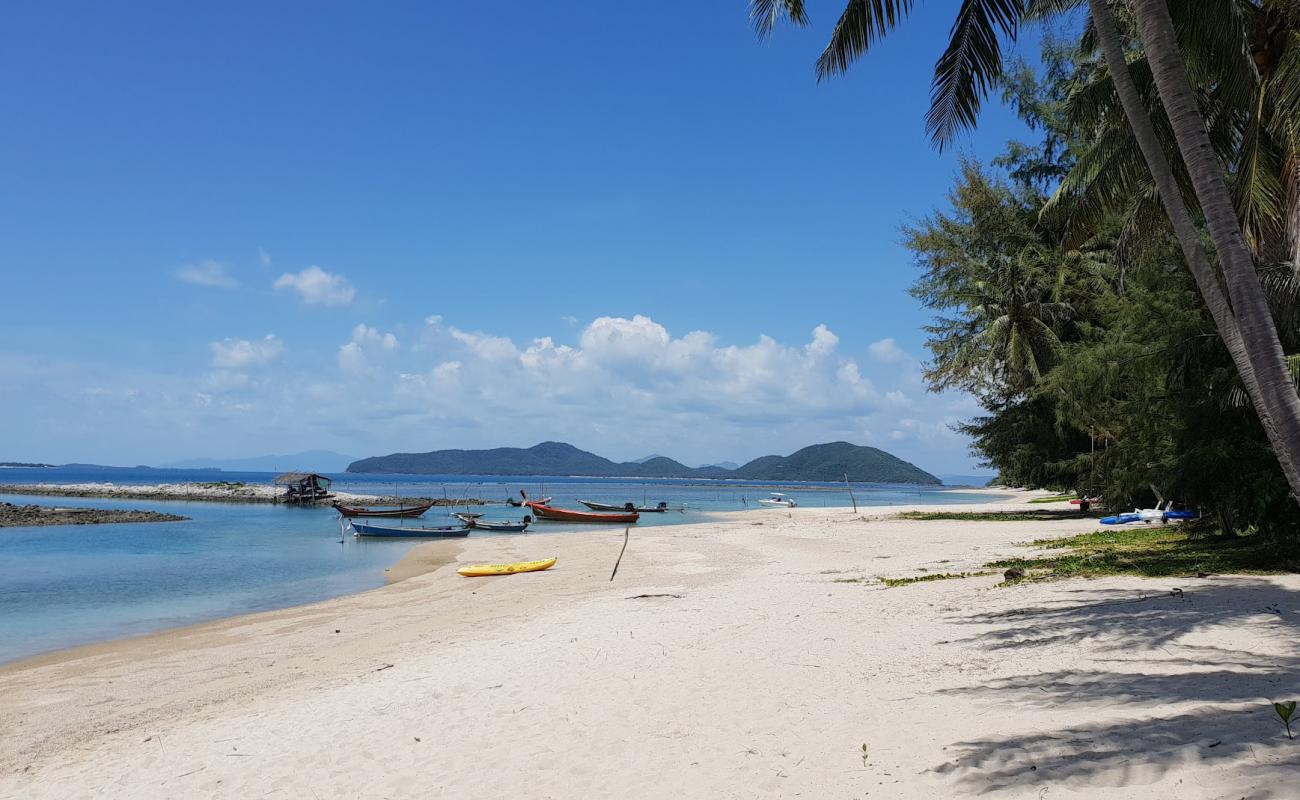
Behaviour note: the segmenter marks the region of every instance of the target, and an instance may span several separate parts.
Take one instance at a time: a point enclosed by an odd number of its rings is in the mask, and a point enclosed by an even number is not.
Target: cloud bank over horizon
[[[262,333],[213,340],[188,369],[127,372],[0,354],[0,366],[29,374],[27,385],[7,403],[6,414],[28,419],[9,457],[111,463],[156,463],[185,458],[328,449],[365,455],[459,447],[529,446],[543,440],[560,440],[620,461],[659,452],[689,464],[737,461],[838,439],[880,447],[935,473],[970,471],[966,440],[950,427],[977,409],[965,395],[926,393],[917,359],[891,339],[847,344],[825,324],[817,325],[802,342],[781,342],[760,332],[750,343],[726,343],[707,329],[675,334],[649,316],[602,316],[524,341],[432,314],[407,324],[376,326],[365,320],[340,321],[335,344]],[[49,402],[18,401],[24,390]]]

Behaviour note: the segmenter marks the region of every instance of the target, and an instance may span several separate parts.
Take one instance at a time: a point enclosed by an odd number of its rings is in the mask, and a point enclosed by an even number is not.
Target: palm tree
[[[1217,156],[1227,165],[1238,218],[1255,257],[1266,262],[1289,261],[1300,270],[1300,121],[1300,6],[1283,0],[1198,0],[1172,6],[1183,52],[1205,54],[1191,59],[1188,66]],[[1069,94],[1066,118],[1087,143],[1048,207],[1053,214],[1066,213],[1075,231],[1086,231],[1102,214],[1117,211],[1117,201],[1147,221],[1151,209],[1160,212],[1150,174],[1119,103],[1105,63],[1083,65],[1082,78]],[[1177,152],[1173,131],[1158,99],[1146,54],[1131,52],[1127,64],[1167,153]],[[1195,206],[1195,192],[1185,171],[1175,162],[1179,184],[1190,205]],[[1086,34],[1081,45],[1089,55],[1098,46],[1095,28]]]
[[[1156,84],[1217,251],[1227,287],[1227,294],[1221,289],[1148,114],[1130,74],[1124,47],[1107,0],[1087,0],[1094,26],[1124,110],[1135,133],[1192,274],[1241,375],[1293,491],[1300,501],[1300,400],[1290,379],[1284,355],[1227,187],[1186,74],[1165,0],[1133,0],[1133,9]],[[1081,4],[1079,0],[964,0],[953,25],[949,45],[936,64],[931,107],[925,122],[934,142],[941,147],[960,129],[973,125],[990,84],[1002,71],[1000,36],[1014,38],[1025,15],[1043,15]],[[842,72],[910,12],[913,0],[850,0],[817,62],[818,79]],[[802,0],[750,0],[750,17],[760,35],[768,35],[782,16],[798,26],[808,23]]]
[[[1133,10],[1161,101],[1165,109],[1218,255],[1241,345],[1253,370],[1256,393],[1252,394],[1295,495],[1300,494],[1300,403],[1254,263],[1232,203],[1232,198],[1190,84],[1174,34],[1174,26],[1164,0],[1133,0]],[[1094,19],[1105,0],[1090,0]],[[1179,231],[1180,244],[1188,232]],[[1162,201],[1171,202],[1162,190]],[[1249,387],[1251,379],[1243,375]]]

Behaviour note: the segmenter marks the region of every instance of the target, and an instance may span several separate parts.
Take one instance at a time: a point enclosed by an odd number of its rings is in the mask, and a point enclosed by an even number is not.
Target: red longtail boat
[[[414,518],[419,517],[429,510],[434,504],[432,503],[411,506],[385,507],[370,507],[350,506],[335,502],[332,506],[343,516],[349,518],[364,517],[387,518]]]
[[[607,513],[555,508],[539,504],[528,504],[540,520],[546,520],[591,523],[637,523],[640,514],[636,512],[624,513]]]
[[[552,498],[546,498],[542,501],[532,501],[527,499],[527,495],[520,491],[525,500],[523,504],[533,510],[538,520],[545,520],[590,523],[608,523],[625,524],[636,523],[639,518],[639,512],[605,513],[556,508],[545,504]]]

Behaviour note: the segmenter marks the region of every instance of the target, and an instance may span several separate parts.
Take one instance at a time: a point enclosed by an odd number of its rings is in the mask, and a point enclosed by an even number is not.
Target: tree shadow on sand
[[[1011,657],[1017,650],[1087,643],[1114,656],[1088,660],[1088,668],[1015,675],[946,691],[942,694],[1060,711],[1061,728],[1048,732],[1038,729],[962,741],[948,747],[951,759],[933,770],[954,777],[970,791],[985,792],[1058,783],[1092,787],[1145,785],[1189,765],[1219,765],[1244,787],[1232,798],[1300,798],[1300,740],[1288,740],[1268,701],[1300,697],[1300,644],[1279,655],[1276,641],[1300,643],[1300,593],[1263,579],[1239,578],[1170,594],[1168,589],[1140,591],[1064,587],[1059,602],[997,612],[966,615],[950,621],[993,628],[962,640]],[[1225,626],[1261,626],[1274,646],[1270,653],[1179,642],[1185,635]],[[1098,704],[1113,713],[1102,722],[1070,726],[1069,709]]]

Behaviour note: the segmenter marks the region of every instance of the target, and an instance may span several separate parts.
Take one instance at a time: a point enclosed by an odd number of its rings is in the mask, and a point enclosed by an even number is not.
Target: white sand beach
[[[1268,701],[1300,698],[1300,576],[1072,580],[997,587],[998,575],[885,588],[874,578],[976,570],[988,560],[1027,552],[1018,542],[1093,529],[1092,521],[971,522],[895,520],[896,507],[855,514],[846,509],[766,510],[727,515],[705,524],[634,529],[615,580],[609,576],[623,542],[622,530],[477,538],[418,546],[406,580],[355,596],[57,653],[0,668],[0,798],[502,798],[926,798],[988,795],[1012,798],[1293,798],[1300,795],[1300,741],[1288,740]],[[530,559],[558,555],[551,572],[469,580],[455,574],[456,564]]]

